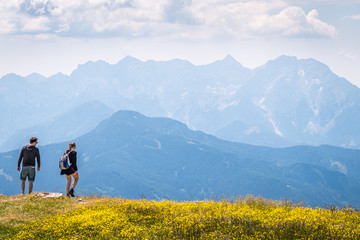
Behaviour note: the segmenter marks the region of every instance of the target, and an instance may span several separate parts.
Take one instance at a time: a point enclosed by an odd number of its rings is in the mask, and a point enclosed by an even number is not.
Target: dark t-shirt
[[[37,166],[40,167],[40,155],[38,147],[27,145],[23,147],[20,153],[18,161],[18,166],[19,168],[22,161],[22,167],[31,166],[35,166],[35,157],[37,161]]]

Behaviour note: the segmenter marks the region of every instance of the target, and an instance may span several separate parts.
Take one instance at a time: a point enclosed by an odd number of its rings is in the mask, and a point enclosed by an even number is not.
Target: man
[[[33,183],[35,180],[35,157],[37,160],[37,171],[40,171],[40,155],[39,150],[36,146],[38,142],[38,138],[34,137],[33,137],[31,138],[30,139],[30,144],[23,147],[20,153],[20,155],[18,161],[18,166],[17,168],[19,172],[21,170],[20,176],[21,182],[22,195],[23,194],[25,193],[25,184],[26,178],[28,178],[29,184],[29,194],[31,194],[33,187]],[[20,167],[21,161],[22,163],[22,170]]]

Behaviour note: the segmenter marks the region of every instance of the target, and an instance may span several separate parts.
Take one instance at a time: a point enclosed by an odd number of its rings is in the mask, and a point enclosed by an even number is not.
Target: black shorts
[[[65,175],[63,174],[67,175],[71,175],[77,172],[77,168],[75,168],[71,166],[70,167],[70,168],[65,170],[61,170],[61,175]]]

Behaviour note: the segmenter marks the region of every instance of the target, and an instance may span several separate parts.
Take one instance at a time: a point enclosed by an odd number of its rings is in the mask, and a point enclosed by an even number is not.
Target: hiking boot
[[[72,187],[69,192],[69,193],[71,197],[75,197],[74,193],[74,189]]]

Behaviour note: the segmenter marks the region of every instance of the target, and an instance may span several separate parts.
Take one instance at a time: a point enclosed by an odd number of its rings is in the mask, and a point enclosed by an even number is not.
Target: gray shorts
[[[27,180],[26,179],[26,177],[28,177],[28,181],[35,181],[35,167],[33,166],[24,166],[26,167],[22,167],[22,169],[20,173],[20,179],[23,181]]]

